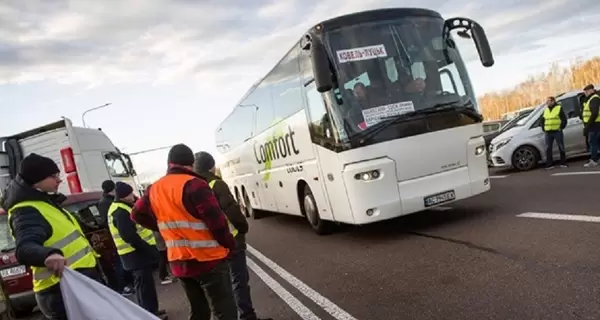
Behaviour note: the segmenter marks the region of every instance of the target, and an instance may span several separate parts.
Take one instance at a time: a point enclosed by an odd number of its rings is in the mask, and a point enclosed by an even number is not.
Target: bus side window
[[[309,119],[309,129],[314,142],[323,145],[325,141],[333,138],[330,121],[322,95],[316,89],[315,82],[313,81],[305,87]]]

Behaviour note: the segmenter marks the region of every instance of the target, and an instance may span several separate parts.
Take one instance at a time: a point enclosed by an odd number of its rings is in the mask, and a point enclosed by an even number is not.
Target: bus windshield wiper
[[[413,119],[419,116],[438,113],[440,112],[453,111],[459,112],[468,116],[480,123],[483,119],[482,115],[477,112],[473,109],[473,105],[470,99],[460,105],[459,101],[455,101],[436,104],[429,108],[412,111],[398,115],[381,118],[379,123],[376,124],[366,131],[357,136],[361,144],[365,140],[370,138],[392,125],[405,121]]]

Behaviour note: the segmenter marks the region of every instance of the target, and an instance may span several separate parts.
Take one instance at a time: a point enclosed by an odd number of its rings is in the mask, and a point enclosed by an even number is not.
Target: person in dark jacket
[[[108,215],[109,221],[118,230],[118,234],[124,243],[129,245],[134,251],[123,254],[119,253],[124,269],[132,272],[134,277],[135,294],[139,305],[148,311],[155,314],[163,319],[167,319],[164,310],[159,310],[158,299],[153,273],[157,266],[159,257],[151,231],[147,230],[151,239],[152,244],[141,237],[136,224],[131,218],[130,214],[135,202],[135,197],[131,186],[122,182],[117,182],[115,186],[115,200],[111,206]],[[119,247],[121,245],[114,243]]]
[[[59,175],[60,170],[53,160],[36,154],[30,154],[22,160],[18,175],[9,183],[3,205],[8,212],[12,209],[9,223],[16,242],[15,255],[20,264],[29,266],[46,268],[60,277],[68,260],[64,256],[69,254],[53,247],[43,245],[55,232],[50,221],[34,206],[14,207],[26,201],[35,201],[47,204],[56,209],[57,214],[64,213],[70,221],[74,221],[60,207],[66,198],[64,195],[56,193],[61,182]],[[56,320],[68,320],[63,302],[60,285],[56,284],[35,293],[36,299],[41,311],[47,319]],[[74,269],[77,271],[100,282],[100,276],[94,259],[90,267]]]
[[[157,215],[165,217],[168,213],[153,210],[165,210],[159,205],[151,201],[160,201],[161,194],[153,194],[153,188],[170,178],[182,177],[189,179],[180,186],[181,190],[174,189],[180,195],[181,200],[175,198],[173,204],[177,210],[184,210],[186,215],[195,220],[201,221],[212,238],[229,254],[235,249],[236,243],[229,229],[226,218],[207,182],[193,171],[194,159],[194,153],[189,147],[183,144],[177,144],[170,149],[167,160],[169,168],[165,177],[160,179],[147,189],[145,195],[136,203],[131,216],[138,224],[158,232]],[[238,319],[230,272],[226,257],[217,257],[213,259],[199,259],[195,257],[180,260],[171,258],[171,252],[180,251],[178,247],[168,246],[168,240],[166,234],[173,235],[160,231],[167,244],[167,248],[172,275],[177,277],[183,288],[190,304],[190,320],[207,320],[211,318],[221,320],[234,320]]]
[[[582,115],[585,128],[584,131],[588,133],[588,137],[590,153],[590,161],[583,166],[586,167],[597,166],[600,159],[599,151],[600,145],[600,97],[591,83],[584,88],[585,98],[583,105],[583,110]]]
[[[249,274],[246,259],[246,243],[245,236],[248,231],[249,227],[247,220],[241,211],[239,205],[230,191],[229,187],[220,177],[215,174],[216,170],[215,161],[211,154],[204,152],[200,152],[195,155],[194,168],[197,174],[206,180],[212,188],[221,208],[232,225],[239,231],[235,238],[237,246],[230,257],[230,269],[235,296],[238,308],[239,316],[240,320],[259,320],[253,307],[249,283]],[[272,318],[266,318],[263,320],[268,320]]]
[[[546,152],[546,169],[550,169],[554,167],[553,152],[553,147],[554,141],[556,141],[560,155],[560,167],[567,167],[563,131],[567,124],[567,117],[561,105],[557,103],[555,97],[548,97],[546,101],[546,108],[541,119],[541,129],[545,132]]]
[[[124,270],[122,263],[120,259],[115,259],[113,267],[115,271],[114,278],[110,279],[111,285],[115,291],[119,292],[124,296],[129,296],[134,293],[132,288],[133,284],[133,275],[128,271]],[[99,213],[99,224],[101,227],[108,228],[108,217],[107,217],[110,206],[115,199],[115,183],[111,180],[106,180],[102,182],[101,187],[103,191],[102,197],[97,206]]]

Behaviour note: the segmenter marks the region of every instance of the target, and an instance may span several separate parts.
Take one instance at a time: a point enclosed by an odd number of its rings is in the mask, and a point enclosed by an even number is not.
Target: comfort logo
[[[255,158],[258,164],[264,164],[264,169],[265,173],[262,180],[266,181],[269,180],[271,176],[270,171],[272,168],[272,164],[273,160],[283,159],[293,155],[297,155],[301,152],[298,150],[294,139],[295,133],[291,126],[287,126],[287,131],[285,131],[285,123],[280,123],[274,130],[272,136],[263,143],[262,144],[256,143],[254,145],[254,152]]]

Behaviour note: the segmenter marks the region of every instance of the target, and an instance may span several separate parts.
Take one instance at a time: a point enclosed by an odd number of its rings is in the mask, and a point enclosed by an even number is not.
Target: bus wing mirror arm
[[[316,88],[318,92],[325,92],[330,91],[333,87],[333,81],[332,77],[331,66],[327,52],[325,47],[321,41],[318,37],[313,37],[310,47],[311,55],[311,62],[313,70],[315,80]]]
[[[481,25],[474,21],[467,18],[457,17],[446,20],[444,26],[444,40],[449,39],[450,32],[455,29],[459,29],[457,35],[463,38],[472,38],[476,47],[481,62],[484,67],[491,67],[495,63],[493,55],[486,33]],[[471,30],[471,35],[467,32]]]

